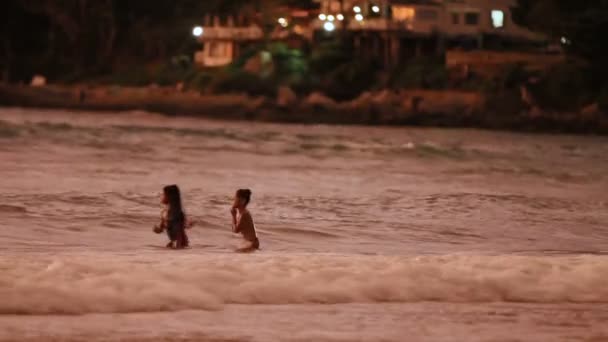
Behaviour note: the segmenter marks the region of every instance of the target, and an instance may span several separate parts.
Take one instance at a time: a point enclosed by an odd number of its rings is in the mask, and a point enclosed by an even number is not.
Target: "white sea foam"
[[[424,257],[318,256],[312,255],[284,256],[254,255],[241,256],[225,255],[187,256],[169,252],[161,255],[139,258],[82,255],[73,257],[54,257],[49,260],[39,258],[24,260],[2,258],[0,262],[0,314],[67,314],[172,311],[191,309],[214,310],[222,308],[223,304],[297,304],[312,303],[327,304],[350,303],[440,301],[456,302],[608,303],[608,258],[602,256],[560,257],[466,256]]]

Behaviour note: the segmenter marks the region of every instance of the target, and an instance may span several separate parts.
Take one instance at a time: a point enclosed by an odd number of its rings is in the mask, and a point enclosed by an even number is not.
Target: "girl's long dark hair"
[[[183,211],[180,191],[178,185],[169,185],[164,187],[163,191],[168,201],[168,216],[169,220],[174,220],[179,222],[183,222],[185,218],[185,215]]]

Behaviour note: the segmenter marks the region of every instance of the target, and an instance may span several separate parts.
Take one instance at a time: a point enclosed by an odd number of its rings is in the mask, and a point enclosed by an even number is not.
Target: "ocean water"
[[[165,117],[145,112],[93,113],[3,108],[0,117],[0,341],[608,341],[608,183],[608,137],[532,135],[477,130],[284,125]],[[189,232],[193,248],[181,251],[164,250],[166,236],[151,232],[160,215],[159,193],[164,185],[176,183],[182,188],[185,211],[197,223]],[[263,250],[245,255],[233,252],[242,241],[231,233],[229,208],[234,191],[244,186],[253,189],[252,210]]]

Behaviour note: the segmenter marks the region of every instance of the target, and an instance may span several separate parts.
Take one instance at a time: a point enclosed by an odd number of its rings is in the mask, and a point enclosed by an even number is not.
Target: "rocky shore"
[[[304,97],[299,97],[288,87],[279,88],[277,98],[257,97],[235,94],[207,94],[175,88],[151,87],[133,88],[106,86],[101,87],[83,86],[26,86],[0,85],[0,106],[71,109],[76,110],[119,111],[142,110],[170,115],[196,116],[221,119],[284,122],[314,124],[402,125],[452,127],[470,127],[528,131],[608,134],[608,115],[600,112],[597,106],[591,106],[580,113],[560,113],[545,111],[536,107],[508,109],[514,100],[508,98],[497,101],[481,93],[450,90],[407,90],[397,91],[385,90],[364,93],[352,101],[338,102],[316,91]]]

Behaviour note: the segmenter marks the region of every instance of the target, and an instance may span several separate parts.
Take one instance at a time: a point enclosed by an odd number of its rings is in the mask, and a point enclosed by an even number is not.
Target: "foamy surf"
[[[608,303],[608,258],[600,256],[557,257],[471,256],[417,257],[334,255],[186,255],[168,252],[155,255],[134,257],[101,255],[81,255],[26,259],[2,258],[0,265],[2,272],[0,283],[0,313],[25,315],[150,312],[193,310],[221,310],[225,304],[314,304],[444,302],[469,303],[500,302],[541,303]]]

